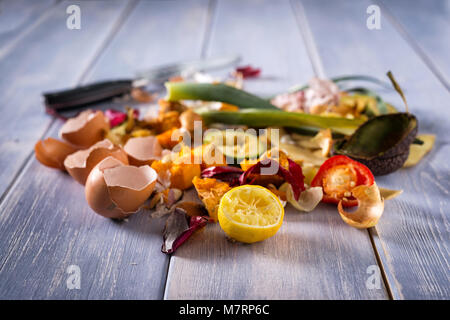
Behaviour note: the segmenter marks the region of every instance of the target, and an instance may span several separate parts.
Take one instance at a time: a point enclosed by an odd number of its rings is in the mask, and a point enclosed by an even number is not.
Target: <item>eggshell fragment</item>
[[[65,158],[69,155],[77,151],[77,149],[70,145],[66,143],[56,139],[52,138],[46,138],[48,139],[38,141],[35,145],[35,155],[38,161],[44,165],[49,167],[58,169],[65,170],[64,163]]]
[[[90,172],[100,161],[109,156],[113,157],[125,164],[128,164],[128,159],[126,154],[122,148],[116,146],[108,140],[106,139],[98,142],[88,149],[78,151],[70,155],[65,159],[64,164],[65,167],[68,172],[75,180],[84,185]]]
[[[109,129],[109,120],[104,116],[103,112],[99,111],[86,110],[82,112],[77,116],[67,120],[60,130],[59,135],[61,138],[74,145],[80,148],[87,148],[104,138],[105,134]]]
[[[138,210],[153,192],[157,178],[157,173],[147,165],[139,167],[125,165],[113,157],[107,157],[98,164],[91,172],[86,182],[85,195],[88,203],[95,212],[105,217],[119,219],[125,218]]]
[[[96,213],[109,218],[119,218],[124,215],[123,211],[118,208],[113,204],[109,195],[109,191],[103,176],[103,170],[123,165],[123,163],[115,158],[110,156],[104,159],[98,164],[94,168],[89,175],[85,187],[85,196],[88,204]]]
[[[128,154],[130,164],[137,166],[147,165],[151,165],[152,161],[161,159],[163,149],[155,136],[146,136],[148,137],[143,137],[129,138],[124,147],[124,151]]]

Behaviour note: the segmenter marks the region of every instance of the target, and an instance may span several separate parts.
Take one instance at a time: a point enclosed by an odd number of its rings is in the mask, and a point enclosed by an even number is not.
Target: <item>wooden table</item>
[[[448,1],[374,1],[381,8],[381,29],[369,30],[366,25],[368,7],[373,1],[221,1],[209,0],[157,1],[0,1],[0,109],[0,299],[343,299],[450,299],[449,244],[450,142],[449,138],[450,100],[450,7]],[[163,220],[150,219],[148,215],[139,214],[120,224],[94,214],[86,204],[82,187],[65,174],[42,166],[34,159],[33,146],[38,139],[55,135],[62,122],[44,114],[40,95],[43,91],[73,86],[95,80],[133,76],[135,71],[163,63],[234,53],[242,54],[244,62],[263,68],[263,77],[246,83],[246,89],[261,95],[277,93],[296,83],[303,83],[315,75],[369,74],[381,78],[391,69],[405,90],[410,108],[420,119],[420,132],[437,134],[435,149],[418,166],[376,179],[380,186],[405,190],[399,198],[387,202],[383,217],[375,228],[359,230],[346,226],[333,206],[320,205],[314,212],[306,214],[289,211],[277,236],[261,243],[245,245],[228,242],[218,225],[209,225],[171,256],[161,254]],[[66,8],[75,2],[81,9],[81,30],[68,30]],[[67,282],[71,265],[80,266],[81,288],[69,290]],[[395,93],[387,91],[382,94],[401,109],[403,104]]]

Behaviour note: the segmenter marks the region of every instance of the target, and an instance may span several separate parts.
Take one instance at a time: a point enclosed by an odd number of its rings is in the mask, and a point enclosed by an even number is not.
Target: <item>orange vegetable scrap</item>
[[[221,199],[223,195],[232,188],[226,183],[212,178],[201,178],[195,177],[192,181],[195,187],[199,197],[204,204],[212,220],[217,221],[217,217],[219,205]]]
[[[200,176],[201,172],[200,164],[186,163],[178,162],[180,163],[158,161],[154,161],[151,166],[157,173],[164,172],[169,169],[170,173],[170,188],[176,188],[182,190],[188,189],[193,185],[192,182],[193,178]]]
[[[160,144],[164,149],[171,149],[180,142],[182,141],[182,137],[180,134],[178,140],[176,139],[172,139],[172,135],[179,129],[177,128],[172,128],[158,135],[157,136],[158,141]]]

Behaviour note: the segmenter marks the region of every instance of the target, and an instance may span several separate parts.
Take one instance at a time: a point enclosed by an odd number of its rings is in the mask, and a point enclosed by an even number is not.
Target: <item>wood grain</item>
[[[44,0],[40,1],[26,0],[17,0],[15,1],[4,1],[0,2],[0,57],[5,55],[14,48],[15,45],[20,42],[23,37],[33,29],[37,27],[41,22],[45,20],[47,15],[58,2],[55,0]]]
[[[447,135],[450,118],[450,110],[448,106],[449,93],[424,62],[411,48],[386,19],[382,21],[382,30],[367,30],[365,22],[368,2],[334,1],[314,1],[304,0],[303,3],[326,73],[331,76],[346,74],[370,74],[386,80],[384,74],[391,69],[405,92],[411,112],[418,116],[420,132],[437,134],[436,146],[430,154],[416,167],[399,171],[387,176],[377,178],[377,182],[380,186],[396,189],[403,189],[404,193],[398,198],[387,202],[384,214],[378,225],[371,231],[379,255],[382,261],[393,296],[397,299],[448,299],[450,295],[449,251],[449,225],[447,217],[448,197],[448,158],[450,154]],[[404,106],[395,92],[383,92],[383,97],[392,102],[402,111]]]
[[[393,21],[394,25],[397,29],[410,44],[417,53],[421,56],[424,61],[446,87],[450,92],[450,63],[447,56],[450,52],[450,42],[446,39],[450,39],[450,9],[448,1],[444,0],[432,1],[433,2],[423,0],[415,1],[395,0],[397,1],[385,1],[381,2],[385,10],[383,12]]]
[[[83,187],[61,172],[44,167],[33,159],[28,162],[19,178],[0,206],[0,297],[7,299],[19,298],[24,299],[154,299],[162,298],[167,269],[168,257],[161,252],[163,221],[149,219],[148,215],[138,214],[129,218],[128,222],[118,223],[94,214],[86,204]],[[177,2],[143,1],[137,5],[98,57],[92,71],[86,74],[86,82],[109,76],[128,75],[145,64],[151,65],[200,56],[207,13],[206,1],[186,1],[182,7]],[[69,275],[66,271],[71,264],[81,268],[81,290],[68,290],[66,283]],[[55,136],[61,123],[57,121],[49,130],[49,136]],[[90,14],[100,14],[94,10]]]
[[[180,248],[171,258],[165,294],[165,299],[386,299],[387,294],[382,284],[379,290],[368,290],[365,283],[368,277],[366,271],[369,266],[377,264],[367,232],[351,228],[343,223],[333,206],[322,205],[312,213],[302,214],[288,207],[283,225],[275,236],[263,242],[247,245],[229,242],[218,224],[210,225]],[[246,85],[250,90],[267,95],[284,90],[294,83],[307,81],[313,73],[293,12],[288,1],[245,1],[219,1],[214,19],[209,55],[238,50],[244,54],[244,63],[262,67],[263,78]]]
[[[116,21],[126,6],[125,2],[117,1],[110,2],[100,1],[88,1],[80,4],[83,14],[81,30],[69,30],[66,26],[66,8],[68,4],[63,2],[51,10],[51,14],[46,16],[44,20],[35,28],[22,37],[12,50],[0,59],[2,74],[0,81],[0,94],[2,98],[0,125],[2,132],[0,136],[0,178],[0,199],[11,183],[20,172],[25,161],[30,155],[37,140],[44,134],[52,120],[44,111],[41,94],[45,91],[73,86],[79,81],[83,71],[101,46]]]

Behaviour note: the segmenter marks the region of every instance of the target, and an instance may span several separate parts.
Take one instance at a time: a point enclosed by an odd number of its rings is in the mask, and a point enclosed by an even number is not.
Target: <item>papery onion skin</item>
[[[356,211],[352,212],[347,212],[343,209],[342,200],[338,203],[338,210],[344,222],[355,228],[364,229],[375,226],[378,222],[384,210],[384,199],[381,198],[379,190],[375,183],[370,186],[362,185],[354,188],[352,191],[353,196],[358,200],[358,207]]]

